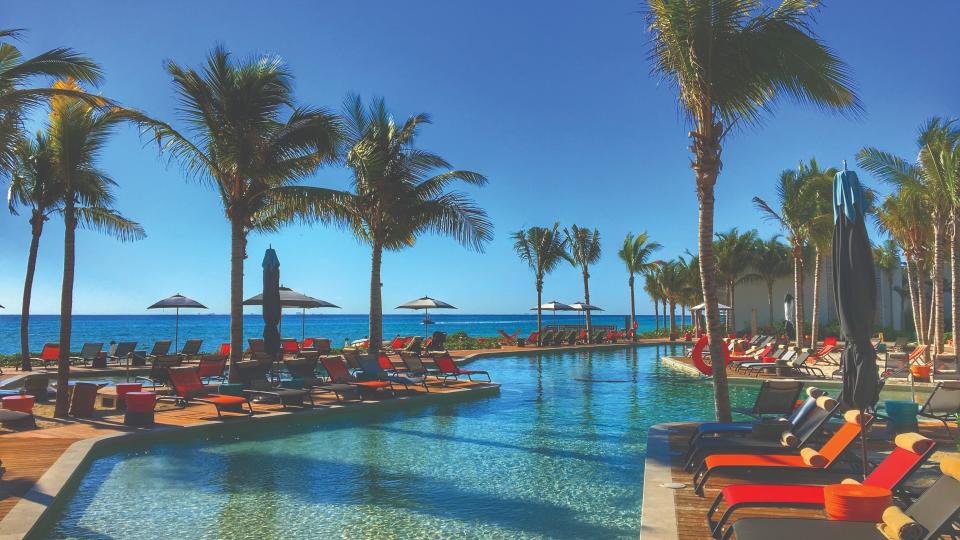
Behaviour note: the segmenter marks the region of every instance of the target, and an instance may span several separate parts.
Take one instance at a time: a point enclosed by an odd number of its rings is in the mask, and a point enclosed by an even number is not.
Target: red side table
[[[124,395],[126,406],[124,422],[127,425],[141,426],[148,425],[154,424],[154,409],[156,401],[156,394],[152,392],[128,392]]]
[[[824,487],[824,497],[825,509],[830,519],[878,523],[882,521],[882,515],[885,509],[892,505],[892,495],[890,490],[877,486],[854,484],[835,484]]]
[[[4,409],[28,413],[32,414],[32,410],[34,405],[35,400],[34,396],[26,394],[21,395],[7,396],[2,398],[2,405]]]
[[[122,408],[125,406],[125,396],[129,393],[142,391],[142,383],[118,383],[116,386],[116,393],[119,407]]]

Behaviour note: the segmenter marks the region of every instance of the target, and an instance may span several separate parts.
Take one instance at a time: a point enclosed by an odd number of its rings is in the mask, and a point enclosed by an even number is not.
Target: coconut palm
[[[702,288],[699,273],[699,258],[695,256],[691,256],[689,261],[680,256],[678,260],[681,267],[681,278],[682,284],[680,290],[679,300],[681,308],[681,330],[686,332],[686,307],[692,307],[702,301]]]
[[[14,162],[17,142],[21,139],[21,127],[24,116],[31,107],[44,102],[53,96],[86,96],[71,89],[45,87],[35,88],[28,86],[32,78],[39,77],[49,77],[57,79],[72,78],[79,81],[95,84],[101,80],[101,68],[90,59],[68,48],[56,48],[26,59],[17,47],[6,41],[19,38],[23,31],[19,29],[0,29],[0,175],[9,172]]]
[[[600,235],[597,229],[590,230],[573,224],[570,228],[565,229],[565,231],[571,264],[579,269],[582,273],[584,290],[584,302],[590,305],[589,278],[589,267],[599,261],[601,254]],[[588,343],[592,338],[592,329],[591,312],[586,310],[586,327]]]
[[[654,252],[663,247],[657,242],[651,241],[647,232],[643,231],[636,236],[631,233],[626,234],[622,248],[617,254],[625,264],[628,275],[628,284],[630,292],[630,302],[631,324],[636,328],[635,291],[635,274],[646,274],[660,263],[651,259]]]
[[[737,286],[755,279],[755,275],[750,271],[756,266],[753,257],[756,251],[756,245],[759,240],[756,229],[742,233],[735,227],[726,232],[717,233],[713,250],[715,255],[717,278],[725,285],[727,294],[727,302],[731,309],[727,318],[728,332],[736,332],[736,323],[735,312],[736,300],[735,295]]]
[[[662,298],[662,293],[660,288],[659,271],[659,266],[644,274],[644,290],[648,295],[652,301],[655,312],[655,333],[659,334],[660,328],[660,320],[659,305]]]
[[[780,235],[773,235],[767,240],[757,242],[754,255],[754,271],[757,278],[765,283],[768,299],[768,325],[772,328],[774,324],[773,288],[777,280],[790,274],[792,268],[791,261],[791,250],[780,241]]]
[[[318,108],[296,107],[292,91],[293,77],[280,58],[260,55],[238,63],[223,47],[215,47],[199,70],[168,61],[165,68],[172,78],[179,103],[178,114],[189,130],[182,133],[169,124],[140,116],[132,117],[147,127],[161,149],[179,162],[185,174],[210,185],[219,194],[225,215],[230,225],[231,246],[230,267],[230,365],[241,359],[243,348],[243,270],[248,236],[251,231],[273,232],[292,220],[314,221],[331,219],[328,208],[340,192],[299,183],[335,157],[342,133],[337,116]]]
[[[884,302],[881,294],[881,313],[883,310],[883,304],[886,303],[886,311],[889,317],[881,316],[881,325],[886,326],[893,327],[895,323],[894,320],[893,303],[894,285],[894,271],[900,268],[901,262],[900,260],[899,249],[895,240],[889,238],[880,244],[873,247],[874,262],[885,278],[887,284],[888,294],[888,300]]]
[[[681,261],[675,260],[670,260],[661,265],[658,275],[660,287],[669,307],[668,330],[668,335],[672,338],[677,335],[676,326],[676,307],[683,299],[685,283],[685,278],[684,265]]]
[[[654,72],[673,84],[678,90],[681,109],[691,124],[690,137],[699,206],[699,252],[711,354],[716,358],[722,358],[723,347],[717,298],[713,241],[714,188],[721,168],[721,153],[725,138],[736,125],[756,125],[780,98],[784,97],[825,110],[859,112],[860,104],[853,91],[845,64],[813,34],[810,25],[817,4],[804,0],[785,0],[773,9],[753,0],[648,0],[648,27],[652,34],[650,55]],[[723,422],[731,419],[726,373],[720,369],[714,376],[716,415]]]
[[[824,253],[832,249],[832,237],[834,228],[833,217],[833,184],[837,169],[833,168],[821,169],[815,158],[811,158],[808,163],[800,163],[800,173],[805,177],[803,193],[811,202],[811,217],[808,226],[810,245],[814,250],[813,275],[814,281],[812,297],[811,324],[810,334],[811,338],[810,348],[815,348],[817,343],[820,317],[822,272]],[[800,339],[798,334],[798,344]]]
[[[128,119],[123,110],[92,107],[87,101],[77,98],[60,96],[53,99],[47,138],[51,154],[53,184],[62,197],[58,207],[63,216],[65,228],[64,245],[64,259],[60,321],[60,353],[58,365],[55,416],[63,418],[67,415],[71,341],[73,292],[75,264],[75,236],[77,227],[88,228],[112,235],[122,241],[141,239],[145,234],[140,225],[123,217],[112,208],[113,201],[112,188],[117,184],[108,174],[97,167],[97,161],[106,143],[117,127]],[[70,80],[56,86],[80,92],[80,88]]]
[[[483,245],[492,238],[492,226],[485,212],[463,193],[449,190],[452,183],[459,182],[475,186],[486,185],[487,179],[478,173],[462,170],[452,170],[450,164],[441,157],[416,147],[416,138],[422,126],[430,123],[429,116],[423,113],[413,115],[400,125],[395,122],[382,99],[376,99],[366,108],[359,96],[348,96],[344,108],[347,147],[346,162],[351,171],[352,192],[339,198],[333,213],[337,221],[348,226],[359,240],[371,247],[370,315],[369,340],[371,354],[376,354],[382,343],[382,305],[380,276],[383,250],[398,251],[412,246],[420,235],[431,232],[452,237],[463,245],[482,252]]]
[[[553,271],[564,261],[570,261],[570,257],[567,251],[567,240],[559,231],[560,223],[555,223],[551,228],[533,227],[515,232],[510,236],[514,241],[514,249],[522,261],[526,262],[535,275],[535,284],[537,295],[537,327],[538,345],[542,330],[542,295],[545,276]]]

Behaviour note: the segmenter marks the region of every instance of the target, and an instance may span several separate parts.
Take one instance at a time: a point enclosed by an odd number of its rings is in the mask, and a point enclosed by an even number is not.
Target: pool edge
[[[672,475],[672,457],[669,441],[670,431],[679,426],[686,425],[682,422],[655,424],[648,431],[643,477],[643,496],[641,509],[640,538],[647,540],[674,540],[679,537],[674,491],[661,485],[673,482]]]

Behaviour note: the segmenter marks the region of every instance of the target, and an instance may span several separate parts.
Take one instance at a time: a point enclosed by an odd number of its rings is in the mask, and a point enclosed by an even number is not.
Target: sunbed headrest
[[[817,387],[809,387],[806,392],[809,397],[816,399],[824,395],[824,391]]]
[[[915,521],[897,506],[890,506],[882,513],[882,522],[877,527],[884,536],[896,540],[921,540],[925,536],[927,532],[923,526]]]
[[[846,422],[854,424],[860,425],[866,421],[869,415],[861,415],[861,411],[856,409],[851,409],[844,413],[843,417]]]
[[[896,446],[905,450],[907,450],[916,454],[922,454],[932,445],[934,441],[917,433],[903,433],[896,436],[895,441]]]
[[[829,463],[829,459],[812,448],[807,447],[807,448],[802,449],[800,454],[804,462],[812,468],[825,468]]]
[[[817,398],[817,406],[822,409],[829,411],[833,409],[837,404],[837,400],[825,395],[823,395]]]
[[[781,437],[781,444],[786,447],[796,448],[799,443],[799,438],[795,434],[788,430],[784,431]]]
[[[850,485],[861,485],[861,482],[855,479],[851,478],[846,478],[841,481],[841,484]]]
[[[940,467],[943,474],[950,476],[960,482],[960,456],[952,455],[943,457],[940,463]]]

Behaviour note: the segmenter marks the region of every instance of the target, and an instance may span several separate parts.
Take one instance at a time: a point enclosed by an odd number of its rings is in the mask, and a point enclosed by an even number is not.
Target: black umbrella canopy
[[[197,301],[179,294],[174,295],[158,301],[147,308],[148,309],[171,308],[191,308],[206,309],[206,306]]]
[[[279,281],[280,265],[276,252],[272,248],[268,248],[265,253],[262,264],[263,272],[263,291],[261,295],[262,314],[264,322],[264,328],[263,335],[265,352],[275,358],[279,357],[281,344],[278,326],[281,316],[281,301]]]
[[[340,308],[338,306],[326,301],[314,298],[291,289],[287,287],[278,286],[279,296],[279,300],[281,307],[305,308]],[[263,305],[263,294],[258,294],[244,301],[243,305]]]

